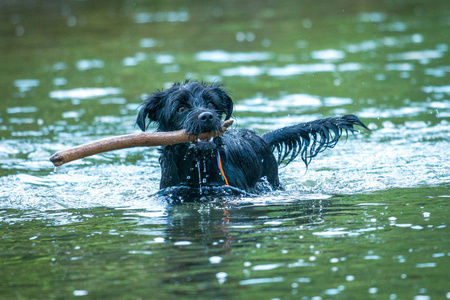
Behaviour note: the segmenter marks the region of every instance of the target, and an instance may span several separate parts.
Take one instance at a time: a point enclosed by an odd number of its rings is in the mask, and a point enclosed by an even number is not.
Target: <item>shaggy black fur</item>
[[[228,185],[249,192],[256,192],[264,177],[273,189],[281,188],[278,176],[278,167],[282,164],[287,165],[299,155],[307,166],[313,157],[328,148],[333,148],[344,133],[355,132],[354,125],[368,129],[355,115],[346,115],[341,117],[321,119],[283,128],[266,133],[260,136],[248,129],[228,129],[223,136],[207,140],[199,140],[195,142],[162,147],[160,159],[162,175],[160,185],[161,189],[177,186],[196,188],[221,186]],[[171,131],[183,129],[195,136],[205,132],[215,131],[221,128],[222,119],[229,119],[233,111],[233,101],[220,84],[207,84],[195,81],[187,81],[180,83],[175,83],[171,88],[153,93],[143,104],[137,118],[137,124],[144,132],[148,121],[157,123],[157,131]]]

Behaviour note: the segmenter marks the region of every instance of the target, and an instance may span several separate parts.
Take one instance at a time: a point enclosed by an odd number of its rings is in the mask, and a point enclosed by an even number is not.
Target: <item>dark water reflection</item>
[[[7,298],[34,297],[37,287],[49,297],[67,297],[85,293],[93,298],[100,297],[153,298],[183,296],[198,298],[244,298],[249,295],[267,298],[295,298],[299,296],[328,298],[337,295],[344,298],[399,298],[435,294],[439,299],[448,296],[446,271],[449,266],[448,214],[445,209],[448,201],[447,188],[429,188],[387,191],[370,195],[341,196],[318,200],[303,200],[289,203],[253,204],[247,199],[247,204],[225,201],[171,205],[159,212],[149,209],[119,209],[97,208],[29,213],[25,211],[3,210],[0,215],[2,222],[2,241],[0,249],[3,262],[2,277],[3,295]],[[427,192],[426,200],[416,194]],[[18,287],[8,291],[7,286]]]
[[[92,298],[159,299],[165,297],[237,299],[246,298],[283,299],[450,299],[448,210],[450,129],[449,42],[450,11],[447,1],[270,1],[263,4],[256,1],[196,1],[19,1],[0,1],[0,277],[0,299],[88,297]],[[170,204],[157,194],[160,174],[157,149],[129,149],[95,156],[54,169],[48,158],[56,151],[104,137],[135,132],[136,109],[148,93],[185,78],[224,82],[236,103],[236,126],[262,132],[318,118],[353,113],[364,119],[373,132],[356,135],[315,159],[306,171],[302,162],[294,162],[279,173],[286,190],[254,196],[218,196],[200,203]]]

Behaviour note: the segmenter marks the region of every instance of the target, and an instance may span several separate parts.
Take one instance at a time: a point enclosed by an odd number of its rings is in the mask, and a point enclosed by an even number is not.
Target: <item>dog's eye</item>
[[[213,103],[209,102],[207,105],[207,108],[212,110],[215,109],[215,105]]]
[[[186,111],[186,107],[185,106],[181,106],[178,108],[178,112],[181,113],[185,112]]]

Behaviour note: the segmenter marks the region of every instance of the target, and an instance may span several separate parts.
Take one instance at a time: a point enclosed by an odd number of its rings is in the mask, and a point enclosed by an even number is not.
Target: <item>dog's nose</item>
[[[202,122],[207,122],[212,121],[213,117],[213,114],[210,112],[203,112],[198,115],[198,119]]]

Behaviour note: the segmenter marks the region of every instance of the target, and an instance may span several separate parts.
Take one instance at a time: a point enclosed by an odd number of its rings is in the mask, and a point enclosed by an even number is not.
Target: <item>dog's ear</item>
[[[152,122],[157,122],[160,112],[164,105],[164,92],[160,91],[150,96],[141,106],[139,113],[136,120],[136,123],[142,131],[146,131],[146,126]],[[146,124],[146,119],[148,117],[150,123]]]
[[[234,106],[234,104],[230,96],[226,93],[224,95],[226,106],[226,115],[225,120],[231,119],[230,118],[233,112]]]
[[[230,118],[233,112],[234,106],[233,101],[227,92],[219,85],[218,85],[214,87],[214,92],[218,95],[221,101],[222,107],[225,114],[226,115],[225,120],[231,119]]]

